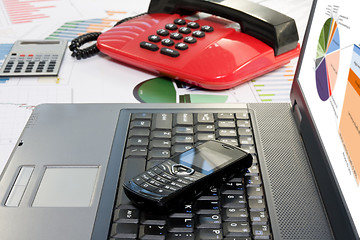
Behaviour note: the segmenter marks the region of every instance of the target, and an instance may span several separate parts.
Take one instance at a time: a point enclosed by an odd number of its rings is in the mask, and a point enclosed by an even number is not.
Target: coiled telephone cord
[[[98,38],[102,33],[103,32],[89,32],[91,33],[86,33],[82,35],[77,37],[70,42],[69,48],[72,53],[71,57],[75,57],[79,60],[94,56],[95,55],[100,51],[97,47],[96,42],[93,44],[85,48],[81,48],[83,45],[89,42],[96,41]],[[122,23],[135,18],[146,14],[147,13],[143,13],[132,17],[125,18],[117,22],[114,26],[114,27]]]

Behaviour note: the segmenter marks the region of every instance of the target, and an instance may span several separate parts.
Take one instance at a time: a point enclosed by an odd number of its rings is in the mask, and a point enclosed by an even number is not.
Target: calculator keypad
[[[43,76],[41,75],[50,76],[57,76],[60,66],[65,50],[67,46],[67,41],[63,40],[52,41],[48,41],[17,41],[12,48],[4,62],[0,71],[0,76]]]

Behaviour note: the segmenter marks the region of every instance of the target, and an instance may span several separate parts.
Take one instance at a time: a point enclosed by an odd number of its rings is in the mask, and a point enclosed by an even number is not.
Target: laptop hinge
[[[302,120],[302,116],[298,105],[296,101],[297,100],[295,100],[292,106],[292,111],[296,124],[298,129],[300,130],[300,125]]]

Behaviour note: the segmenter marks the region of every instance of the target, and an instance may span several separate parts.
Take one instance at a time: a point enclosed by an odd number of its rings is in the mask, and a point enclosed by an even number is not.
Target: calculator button
[[[160,53],[161,53],[168,56],[173,57],[177,57],[181,54],[177,51],[169,48],[161,48]]]
[[[157,45],[147,42],[144,41],[140,43],[140,47],[145,49],[153,51],[157,51],[159,48]]]

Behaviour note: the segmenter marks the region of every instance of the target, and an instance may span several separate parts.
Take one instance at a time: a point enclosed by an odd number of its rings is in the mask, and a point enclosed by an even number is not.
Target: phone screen
[[[214,150],[203,146],[199,148],[194,148],[183,153],[177,156],[173,161],[186,166],[192,168],[197,171],[206,175],[208,175],[216,170],[221,167],[227,164],[231,160],[235,160],[235,158],[218,150]]]

